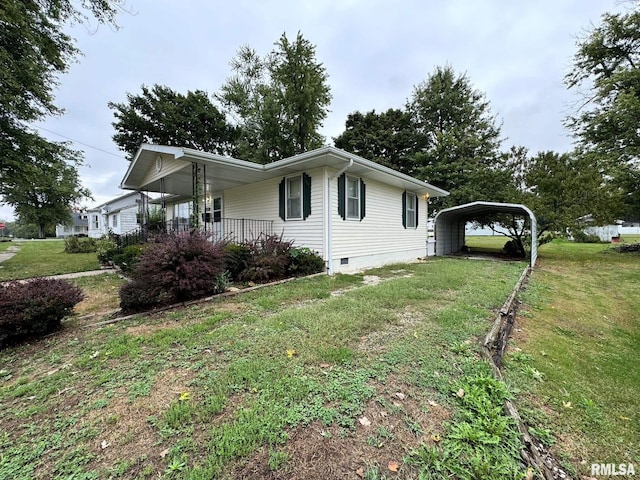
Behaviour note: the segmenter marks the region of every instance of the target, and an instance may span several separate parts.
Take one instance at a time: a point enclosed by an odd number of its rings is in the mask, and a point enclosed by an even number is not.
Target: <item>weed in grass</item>
[[[165,421],[168,427],[172,429],[177,430],[191,423],[194,412],[194,408],[190,402],[175,400],[173,400],[165,414]]]
[[[442,442],[434,447],[423,445],[417,449],[408,457],[407,461],[419,467],[421,478],[441,478],[451,476],[462,479],[471,479],[480,478],[487,479],[522,478],[523,473],[520,466],[519,454],[520,446],[518,433],[512,419],[504,413],[503,404],[509,394],[505,385],[489,374],[487,366],[482,367],[477,366],[474,370],[484,370],[484,373],[474,373],[457,383],[458,401],[460,409],[452,421]]]
[[[173,476],[183,471],[184,471],[187,466],[186,461],[182,458],[173,458],[168,464],[165,470],[165,474],[167,474],[171,478],[176,478]]]
[[[268,463],[269,467],[272,471],[276,471],[285,468],[287,463],[289,460],[289,455],[286,451],[275,449],[269,449],[268,459]]]

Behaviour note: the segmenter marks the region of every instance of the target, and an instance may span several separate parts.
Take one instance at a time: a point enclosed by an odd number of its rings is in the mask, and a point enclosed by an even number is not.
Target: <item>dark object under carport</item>
[[[445,209],[437,214],[434,221],[436,243],[435,252],[436,256],[448,255],[460,251],[465,244],[465,226],[467,222],[487,215],[507,213],[529,217],[531,234],[531,247],[529,263],[533,269],[537,258],[537,223],[533,212],[523,204],[516,204],[478,201]]]

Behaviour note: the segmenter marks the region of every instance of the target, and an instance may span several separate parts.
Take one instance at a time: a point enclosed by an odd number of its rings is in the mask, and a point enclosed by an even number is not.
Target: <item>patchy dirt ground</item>
[[[432,445],[442,431],[442,422],[450,417],[449,411],[433,401],[425,400],[425,396],[413,390],[390,376],[384,385],[375,385],[379,395],[368,403],[364,413],[357,421],[355,432],[346,432],[337,426],[326,427],[317,422],[289,431],[290,439],[284,446],[278,448],[278,453],[286,459],[278,469],[270,467],[270,457],[273,452],[264,446],[253,456],[237,464],[230,472],[231,478],[247,478],[267,480],[326,480],[352,478],[363,478],[375,470],[389,478],[415,478],[418,472],[410,465],[403,463],[403,459],[412,449],[422,444]]]

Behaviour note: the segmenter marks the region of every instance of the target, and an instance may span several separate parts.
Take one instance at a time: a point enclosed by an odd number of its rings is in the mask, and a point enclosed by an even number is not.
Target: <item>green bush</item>
[[[96,241],[96,252],[99,260],[103,265],[107,265],[112,263],[115,255],[118,254],[119,250],[115,240],[114,240],[108,236],[104,236]]]
[[[325,263],[323,259],[308,248],[304,247],[295,247],[290,249],[289,254],[290,259],[288,269],[289,274],[293,276],[304,276],[322,272],[325,268]]]
[[[129,245],[121,249],[116,249],[117,253],[112,256],[113,263],[120,267],[124,272],[132,272],[139,258],[143,251],[143,245],[133,245]]]
[[[70,236],[65,238],[65,252],[73,254],[74,253],[89,253],[96,252],[97,248],[96,241],[94,238],[86,237]]]
[[[573,238],[574,242],[579,243],[599,243],[601,242],[600,238],[596,235],[589,234],[582,230],[578,230],[573,233]]]
[[[83,294],[80,288],[64,280],[40,278],[24,282],[16,281],[0,285],[0,348],[23,339],[42,336],[57,330],[61,328],[61,319],[70,314],[74,306],[83,299]]]
[[[221,292],[226,284],[224,243],[212,242],[205,234],[198,232],[185,232],[178,234],[168,235],[145,247],[131,273],[132,281],[124,285],[120,291],[120,305],[124,311],[141,311],[156,306],[166,305],[203,297]]]
[[[229,278],[234,281],[239,279],[239,274],[247,268],[251,254],[251,250],[248,245],[230,243],[225,246],[225,257],[226,269],[229,274]]]

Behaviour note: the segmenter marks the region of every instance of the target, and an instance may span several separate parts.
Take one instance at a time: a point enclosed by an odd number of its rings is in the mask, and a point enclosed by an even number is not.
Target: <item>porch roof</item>
[[[147,144],[143,144],[134,157],[120,185],[124,189],[161,192],[161,179],[164,179],[164,192],[180,195],[192,195],[192,172],[191,165],[194,163],[207,168],[207,191],[220,191],[314,168],[326,166],[337,169],[343,168],[353,161],[348,170],[350,174],[369,178],[407,190],[421,195],[426,194],[432,197],[446,196],[448,192],[416,178],[401,173],[384,166],[331,146],[327,146],[264,165],[187,148]]]

